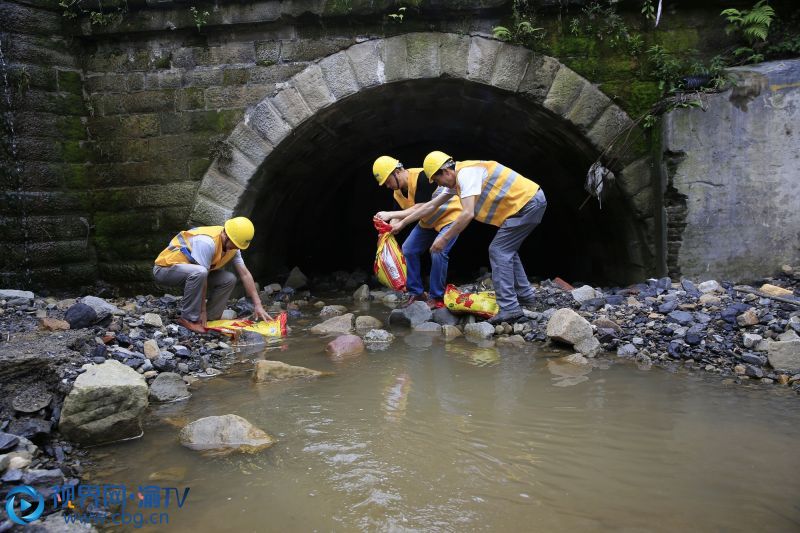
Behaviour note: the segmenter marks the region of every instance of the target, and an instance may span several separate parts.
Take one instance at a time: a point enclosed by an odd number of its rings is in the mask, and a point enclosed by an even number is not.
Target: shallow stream
[[[190,401],[152,407],[143,438],[93,450],[88,482],[191,487],[185,507],[171,510],[168,525],[148,529],[163,531],[350,531],[354,530],[531,531],[800,531],[800,415],[796,395],[784,388],[736,385],[713,375],[638,369],[633,363],[601,358],[592,369],[557,362],[556,357],[569,354],[548,352],[538,342],[521,349],[480,347],[462,338],[448,343],[429,334],[400,334],[388,350],[368,353],[342,362],[331,362],[323,351],[327,340],[309,336],[298,323],[291,337],[267,351],[248,355],[336,373],[323,379],[259,384],[251,383],[246,364],[236,366],[223,376],[196,385]],[[260,454],[207,457],[178,444],[179,425],[200,417],[236,413],[277,438],[277,444]],[[373,306],[371,314],[385,320],[385,307]]]

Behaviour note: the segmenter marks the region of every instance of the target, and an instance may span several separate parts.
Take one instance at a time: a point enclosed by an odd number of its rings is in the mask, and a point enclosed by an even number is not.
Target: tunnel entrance
[[[587,196],[583,188],[586,172],[598,154],[574,125],[519,94],[460,79],[423,79],[387,84],[362,91],[324,109],[298,127],[268,156],[252,180],[238,211],[250,215],[257,227],[257,237],[247,255],[254,272],[268,278],[298,265],[307,274],[323,274],[338,270],[372,269],[377,236],[370,219],[376,211],[396,209],[390,190],[378,186],[370,175],[373,158],[385,153],[399,158],[407,168],[419,166],[427,152],[438,148],[458,159],[490,159],[499,161],[540,184],[548,197],[548,208],[543,221],[519,250],[529,276],[584,281],[597,284],[623,284],[640,276],[629,253],[627,220],[631,217],[623,195],[612,188],[601,209],[593,198],[580,208]],[[449,279],[457,282],[473,278],[479,269],[489,265],[487,248],[496,228],[474,221],[462,234],[451,252]],[[428,199],[433,188],[424,179],[417,199]]]

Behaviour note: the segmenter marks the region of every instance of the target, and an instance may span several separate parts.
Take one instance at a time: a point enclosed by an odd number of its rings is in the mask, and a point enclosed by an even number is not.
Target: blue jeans
[[[448,224],[438,232],[432,228],[422,228],[417,224],[413,229],[402,245],[402,251],[405,257],[407,266],[407,286],[409,293],[416,296],[421,295],[424,291],[421,268],[421,255],[429,250],[437,236],[446,232],[452,224]],[[432,264],[430,278],[430,298],[442,299],[444,294],[449,258],[449,252],[457,239],[449,240],[442,252],[431,254]]]

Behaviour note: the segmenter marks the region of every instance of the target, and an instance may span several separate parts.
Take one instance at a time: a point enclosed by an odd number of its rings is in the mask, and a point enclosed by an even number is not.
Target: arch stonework
[[[223,161],[218,157],[206,171],[192,206],[189,222],[197,224],[220,224],[236,212],[260,166],[280,142],[316,113],[362,91],[389,83],[420,79],[443,78],[460,79],[523,95],[528,100],[573,124],[599,153],[605,153],[612,145],[618,133],[633,126],[631,118],[593,84],[553,58],[535,53],[527,49],[484,37],[432,32],[406,34],[384,39],[368,40],[319,60],[278,86],[277,90],[248,111],[226,140],[230,150]],[[654,257],[654,216],[649,157],[629,154],[621,160],[624,167],[617,175],[617,182],[632,211],[632,218],[640,221],[645,230],[645,244]],[[641,251],[632,250],[632,257],[641,256]]]

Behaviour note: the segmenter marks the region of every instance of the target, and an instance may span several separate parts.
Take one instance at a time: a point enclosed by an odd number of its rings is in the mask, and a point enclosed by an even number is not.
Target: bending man
[[[531,305],[534,301],[534,292],[528,280],[518,253],[519,248],[524,240],[542,220],[547,204],[545,196],[539,185],[495,161],[465,161],[456,163],[451,157],[441,151],[433,151],[426,156],[423,167],[428,179],[446,190],[400,221],[393,224],[394,233],[415,220],[428,216],[454,196],[460,197],[463,210],[447,231],[439,235],[431,246],[431,254],[443,249],[462,232],[473,219],[499,228],[489,247],[489,252],[493,283],[500,311],[489,323],[514,322],[523,316],[521,305]]]
[[[407,287],[411,298],[409,303],[416,300],[425,301],[424,289],[421,270],[422,254],[428,250],[437,238],[449,229],[461,211],[461,203],[457,197],[452,197],[448,201],[444,202],[435,210],[421,219],[403,243],[402,249],[407,265]],[[382,211],[374,215],[388,222],[396,222],[410,215],[425,204],[417,203],[415,198],[419,176],[423,173],[420,168],[405,169],[398,160],[389,156],[380,156],[373,164],[373,174],[379,186],[384,186],[394,191],[394,197],[402,211]],[[427,302],[431,309],[442,307],[449,260],[449,252],[457,239],[453,238],[435,252],[431,251],[430,296]],[[433,194],[434,198],[445,191],[440,186]]]
[[[245,291],[252,301],[256,318],[263,320],[271,320],[262,305],[252,276],[242,258],[240,250],[247,249],[254,235],[254,227],[251,221],[243,216],[226,220],[223,226],[197,227],[178,233],[156,259],[153,273],[157,283],[169,286],[184,286],[184,294],[181,304],[181,316],[177,322],[192,331],[200,333],[205,332],[206,321],[220,319],[236,282],[236,276],[232,273],[221,269],[232,260],[235,269],[242,281]]]

